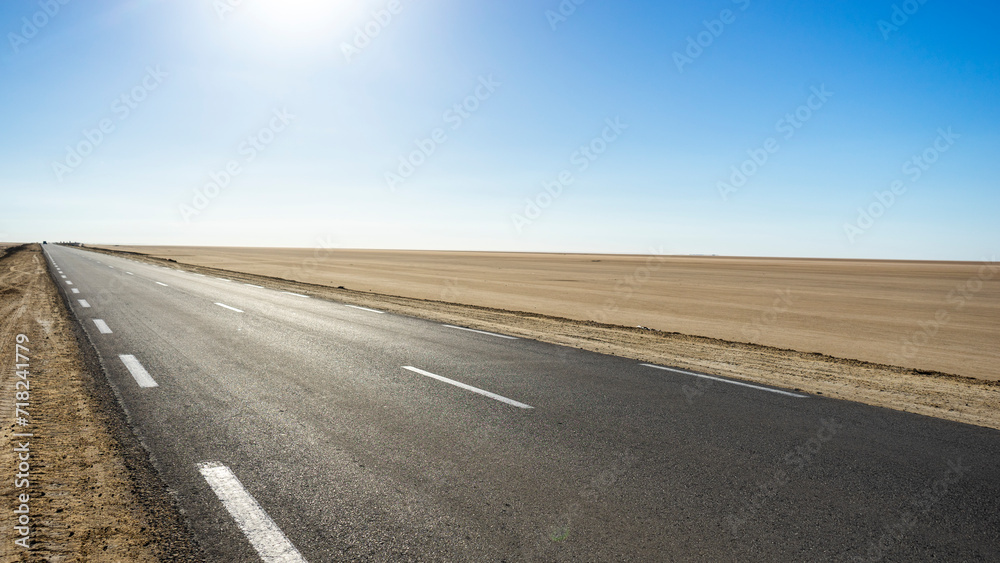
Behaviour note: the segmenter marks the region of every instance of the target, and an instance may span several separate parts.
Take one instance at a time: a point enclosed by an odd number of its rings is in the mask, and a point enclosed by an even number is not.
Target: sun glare
[[[351,10],[361,2],[345,0],[244,0],[242,8],[269,33],[284,41],[301,42],[310,42],[320,39],[339,27]]]

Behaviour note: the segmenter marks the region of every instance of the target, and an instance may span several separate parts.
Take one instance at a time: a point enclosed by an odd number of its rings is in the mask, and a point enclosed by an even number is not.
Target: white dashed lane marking
[[[92,306],[84,299],[79,299],[78,301],[83,308],[89,308]]]
[[[98,319],[94,319],[94,322],[98,329],[100,333],[105,334],[111,334],[112,330],[109,327],[104,320]]]
[[[518,338],[511,336],[505,335],[484,331],[463,327],[445,324],[444,326],[448,328],[456,329],[486,335],[507,339],[515,340]]]
[[[305,562],[304,558],[271,518],[228,467],[218,462],[205,462],[198,465],[200,472],[264,562],[285,563],[294,563]]]
[[[456,381],[410,366],[403,366],[404,369],[441,381],[472,392],[480,394],[498,401],[503,402],[522,409],[533,409],[531,406],[488,391],[484,390]]]
[[[234,307],[233,307],[220,303],[214,303],[219,306],[239,313],[245,312],[241,310]]]
[[[738,381],[711,376],[678,369],[643,363],[642,366],[687,375],[734,385],[746,387],[754,389],[788,396],[798,398],[806,398],[809,396],[771,388],[759,386]]]
[[[383,311],[378,310],[359,306],[351,305],[345,305],[348,307],[356,309],[362,310],[379,314],[385,314],[385,312]]]
[[[132,355],[118,355],[121,360],[140,387],[147,388],[157,387],[159,386],[137,359]]]

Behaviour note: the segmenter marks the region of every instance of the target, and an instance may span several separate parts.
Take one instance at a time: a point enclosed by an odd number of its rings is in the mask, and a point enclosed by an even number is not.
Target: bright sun
[[[243,0],[241,8],[247,10],[248,14],[269,30],[288,39],[308,40],[319,34],[335,29],[348,13],[362,3],[355,0]]]

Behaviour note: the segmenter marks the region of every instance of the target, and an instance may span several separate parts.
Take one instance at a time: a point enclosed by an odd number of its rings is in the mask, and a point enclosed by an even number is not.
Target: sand
[[[1000,263],[843,260],[509,253],[145,246],[107,246],[112,249],[138,252],[186,263],[376,293],[472,305],[633,327],[638,326],[729,341],[742,342],[995,381],[1000,378]]]

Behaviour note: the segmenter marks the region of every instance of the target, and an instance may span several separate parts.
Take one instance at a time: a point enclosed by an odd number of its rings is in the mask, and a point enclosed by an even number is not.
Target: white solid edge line
[[[445,382],[450,384],[488,397],[511,405],[523,409],[534,409],[529,405],[468,385],[444,377],[410,366],[403,366],[404,369]]]
[[[244,284],[244,285],[256,288],[263,288],[263,286],[256,285],[247,283]]]
[[[111,334],[112,331],[105,321],[101,319],[92,319],[101,334]]]
[[[302,298],[309,298],[309,296],[291,292],[286,291],[282,291],[282,293]]]
[[[479,330],[463,327],[452,325],[445,324],[441,326],[449,328],[467,331],[507,339],[517,340],[517,337],[500,334]]]
[[[198,469],[263,561],[267,563],[290,563],[305,562],[304,558],[271,518],[228,467],[218,462],[206,462],[198,465]]]
[[[132,355],[119,355],[119,357],[139,386],[143,388],[148,388],[157,387],[159,386],[137,359]]]
[[[242,313],[245,311],[220,303],[216,302],[215,304],[219,306],[236,312]]]
[[[206,277],[205,274],[195,273],[193,275],[202,277]]]
[[[357,309],[376,313],[381,314],[385,314],[385,312],[383,311],[378,310],[359,306],[353,305],[345,305],[348,307]]]
[[[162,286],[169,287],[167,284],[158,281],[154,283]]]
[[[80,299],[78,300],[81,306],[85,308],[90,308],[91,306],[87,300],[83,299]]]
[[[683,370],[645,363],[642,364],[643,366],[683,374],[707,379],[755,389],[784,395],[799,398],[808,398],[808,396],[771,388],[759,386],[738,381],[721,378],[687,371]]]
[[[222,278],[215,278],[218,280],[230,282],[233,280]]]

